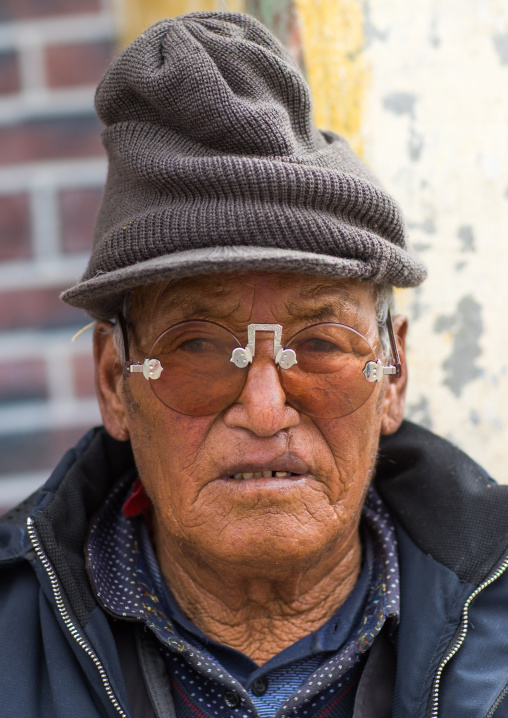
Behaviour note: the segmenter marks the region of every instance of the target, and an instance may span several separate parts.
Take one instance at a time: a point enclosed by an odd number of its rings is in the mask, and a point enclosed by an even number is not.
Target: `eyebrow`
[[[180,311],[189,319],[198,318],[211,320],[222,319],[227,319],[234,315],[238,309],[239,303],[222,311],[220,307],[210,303],[204,304],[201,299],[197,299],[186,297],[176,295],[165,301],[162,306],[168,309]]]
[[[293,319],[309,321],[326,321],[336,319],[342,313],[353,314],[358,315],[363,313],[363,308],[360,302],[359,302],[345,292],[339,292],[343,296],[335,297],[328,296],[335,290],[327,290],[327,301],[316,301],[314,306],[302,307],[301,302],[294,301],[285,303],[284,306]]]
[[[364,312],[362,306],[343,286],[332,286],[328,284],[302,288],[298,298],[284,303],[284,306],[293,321],[315,322],[335,320],[343,313],[359,315]],[[240,303],[236,301],[233,306],[221,307],[220,299],[225,295],[222,288],[212,292],[205,304],[201,298],[197,298],[175,294],[168,296],[163,292],[160,298],[163,307],[181,312],[189,319],[205,319],[213,321],[230,319],[234,319]],[[311,300],[310,305],[302,306],[304,300]],[[219,300],[216,304],[214,300]]]

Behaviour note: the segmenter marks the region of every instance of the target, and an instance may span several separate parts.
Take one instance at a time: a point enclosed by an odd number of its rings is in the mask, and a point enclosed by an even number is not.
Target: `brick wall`
[[[43,482],[60,456],[84,431],[100,420],[94,397],[89,335],[71,344],[71,336],[88,321],[83,313],[69,308],[58,299],[59,291],[71,285],[84,269],[106,167],[104,153],[100,143],[100,124],[93,111],[93,90],[114,53],[114,25],[109,0],[3,0],[0,4],[0,510],[12,505]]]

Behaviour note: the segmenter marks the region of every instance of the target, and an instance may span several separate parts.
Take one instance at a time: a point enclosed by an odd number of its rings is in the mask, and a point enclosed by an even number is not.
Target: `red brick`
[[[51,87],[57,88],[91,84],[97,84],[112,58],[112,48],[110,43],[101,42],[83,43],[68,45],[59,45],[51,46],[46,49],[46,62],[47,84]]]
[[[13,344],[12,353],[12,360],[0,362],[0,402],[9,402],[47,398],[47,393],[46,372],[44,363],[40,360],[21,360],[15,361],[16,348]]]
[[[85,13],[92,12],[100,10],[100,0],[1,0],[0,5],[0,21],[20,20],[41,17],[45,17],[64,14],[63,15]]]
[[[94,364],[91,352],[89,356],[77,356],[73,358],[72,367],[74,378],[74,391],[76,396],[80,398],[89,398],[95,396]]]
[[[15,259],[26,259],[31,257],[29,200],[27,195],[7,195],[5,196],[0,196],[0,262]]]
[[[0,164],[13,164],[22,162],[44,160],[95,156],[104,154],[100,139],[101,125],[97,119],[91,116],[85,117],[32,121],[13,126],[5,126],[0,128]]]
[[[84,426],[50,431],[42,431],[0,436],[0,454],[2,458],[2,473],[6,474],[47,470],[52,471],[67,449],[71,448],[90,427]]]
[[[18,55],[14,52],[2,52],[0,55],[0,94],[9,94],[19,92],[20,88],[20,77]]]
[[[60,192],[60,202],[62,237],[62,250],[67,253],[84,252],[91,251],[94,223],[103,190],[92,188],[82,188],[78,189],[68,190]]]
[[[34,328],[39,327],[48,328],[63,327],[67,326],[72,327],[83,325],[88,320],[83,311],[69,306],[60,300],[57,295],[67,286],[60,289],[56,288],[47,289],[8,291],[0,292],[0,331],[23,328]]]

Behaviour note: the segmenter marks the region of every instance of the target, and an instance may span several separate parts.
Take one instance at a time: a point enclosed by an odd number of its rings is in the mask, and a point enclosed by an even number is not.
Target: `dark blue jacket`
[[[401,718],[508,718],[508,486],[496,486],[474,462],[447,442],[406,421],[396,435],[382,440],[376,476],[377,488],[394,516],[399,540],[401,583],[401,620],[397,635],[397,662],[392,717]],[[83,547],[91,517],[101,504],[114,483],[134,465],[129,444],[113,441],[102,428],[89,432],[76,447],[67,453],[45,486],[0,521],[0,718],[83,718],[137,716],[130,705],[111,621],[97,604],[86,570]],[[362,713],[362,718],[378,718],[375,711]]]

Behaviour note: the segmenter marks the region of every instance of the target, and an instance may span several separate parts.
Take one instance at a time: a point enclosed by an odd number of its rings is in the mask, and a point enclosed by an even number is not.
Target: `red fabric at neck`
[[[139,478],[134,482],[132,492],[128,499],[125,502],[122,508],[123,515],[127,518],[142,515],[145,520],[147,519],[147,514],[151,515],[153,509],[152,504]]]

